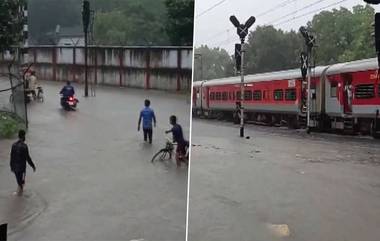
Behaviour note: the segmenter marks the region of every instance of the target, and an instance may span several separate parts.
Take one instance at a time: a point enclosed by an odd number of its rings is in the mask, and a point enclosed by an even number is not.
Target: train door
[[[200,88],[196,87],[194,87],[193,92],[193,108],[198,108],[199,104],[198,102],[200,99]]]
[[[202,109],[209,109],[209,87],[202,87],[201,89],[202,105]]]
[[[347,114],[351,114],[352,112],[352,105],[353,95],[352,76],[349,74],[343,74],[341,75],[343,82],[343,103],[344,113]]]

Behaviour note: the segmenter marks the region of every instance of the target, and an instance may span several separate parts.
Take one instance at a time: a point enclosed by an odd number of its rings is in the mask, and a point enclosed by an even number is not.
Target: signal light
[[[230,17],[230,20],[235,27],[238,28],[240,25],[240,23],[237,18],[233,15]]]
[[[252,16],[246,21],[245,26],[245,27],[249,28],[255,23],[256,19],[256,18]]]

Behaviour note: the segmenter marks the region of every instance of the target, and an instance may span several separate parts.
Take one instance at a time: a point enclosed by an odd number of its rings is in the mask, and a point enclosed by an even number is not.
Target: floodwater
[[[30,127],[27,140],[32,157],[37,166],[37,172],[33,173],[30,167],[27,171],[26,186],[24,197],[13,196],[16,186],[15,178],[9,170],[9,149],[13,140],[0,140],[0,223],[9,222],[9,240],[47,241],[60,240],[117,240],[172,241],[185,240],[187,180],[187,167],[176,168],[175,164],[150,163],[153,154],[163,147],[166,141],[164,131],[170,128],[169,116],[173,114],[177,115],[188,139],[189,133],[189,122],[190,105],[188,96],[165,92],[109,87],[97,88],[96,97],[83,98],[83,87],[77,87],[77,96],[80,101],[77,112],[64,112],[59,105],[59,91],[63,84],[44,82],[43,86],[45,93],[45,103],[31,103],[29,111]],[[137,132],[138,116],[145,98],[149,98],[156,113],[158,123],[153,135],[153,145],[143,143],[141,132]]]
[[[224,122],[194,119],[192,126],[192,142],[193,146],[191,160],[189,226],[189,241],[205,240],[210,241],[228,241],[232,240],[249,241],[259,240],[330,241],[342,240],[351,241],[378,241],[380,236],[378,225],[380,221],[380,141],[367,137],[354,137],[315,133],[308,135],[303,130],[291,130],[280,128],[247,125],[246,132],[250,139],[239,138],[239,126]]]

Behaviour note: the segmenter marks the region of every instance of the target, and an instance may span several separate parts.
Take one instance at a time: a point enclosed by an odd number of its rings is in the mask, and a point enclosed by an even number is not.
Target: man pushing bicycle
[[[176,155],[176,159],[177,167],[180,167],[181,163],[182,162],[183,162],[187,165],[188,165],[188,161],[187,150],[189,146],[189,142],[188,141],[184,139],[182,128],[177,122],[177,118],[175,115],[171,115],[173,116],[170,116],[170,124],[173,126],[171,130],[166,131],[166,133],[170,133],[171,132],[173,136],[173,142],[177,143]]]

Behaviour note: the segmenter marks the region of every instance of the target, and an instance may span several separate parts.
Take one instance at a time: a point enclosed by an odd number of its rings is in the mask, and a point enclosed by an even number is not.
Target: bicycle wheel
[[[155,161],[161,161],[165,159],[168,154],[168,153],[166,149],[162,149],[154,155],[151,161],[153,163]]]

